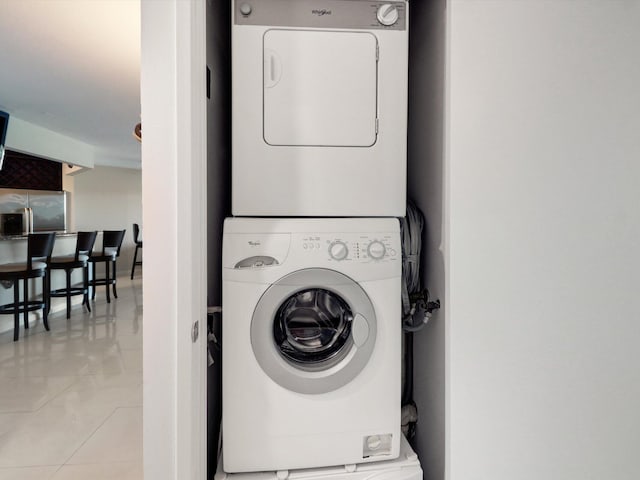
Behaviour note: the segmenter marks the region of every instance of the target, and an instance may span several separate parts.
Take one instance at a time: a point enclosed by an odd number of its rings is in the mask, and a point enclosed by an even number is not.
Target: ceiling
[[[0,0],[0,109],[9,112],[11,116],[92,145],[96,153],[94,160],[96,165],[104,165],[140,168],[140,144],[133,137],[132,132],[136,123],[140,122],[140,0]]]

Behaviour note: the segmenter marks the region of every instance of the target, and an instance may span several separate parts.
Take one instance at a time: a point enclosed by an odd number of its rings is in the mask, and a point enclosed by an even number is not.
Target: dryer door
[[[377,39],[373,34],[365,32],[310,31],[272,29],[264,34],[264,97],[263,112],[264,139],[267,144],[281,146],[344,146],[367,147],[376,143],[377,129]]]
[[[251,343],[256,358],[261,367],[270,378],[283,387],[296,392],[309,394],[324,393],[335,390],[349,383],[365,368],[374,348],[376,336],[376,319],[372,303],[362,288],[351,278],[331,270],[318,268],[300,270],[284,277],[267,289],[256,306],[251,324]]]

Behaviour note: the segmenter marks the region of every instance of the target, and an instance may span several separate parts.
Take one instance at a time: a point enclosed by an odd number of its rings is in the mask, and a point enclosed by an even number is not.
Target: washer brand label
[[[259,246],[261,245],[260,241],[248,241],[248,244],[251,246],[256,247],[254,246]]]
[[[323,9],[313,9],[312,12],[313,15],[320,16],[331,15],[332,13],[332,11],[331,10]]]

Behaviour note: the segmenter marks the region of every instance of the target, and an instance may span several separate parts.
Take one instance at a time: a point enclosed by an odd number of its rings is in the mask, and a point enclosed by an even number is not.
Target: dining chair
[[[140,236],[140,229],[138,224],[134,222],[133,227],[134,242],[136,246],[135,249],[132,266],[131,273],[131,279],[133,279],[136,265],[142,266],[142,260],[137,260],[138,253],[139,249],[142,249],[143,245],[142,240]]]
[[[48,319],[48,314],[50,298],[49,293],[49,284],[48,265],[51,259],[55,238],[55,233],[47,233],[29,234],[27,238],[27,256],[24,262],[0,264],[0,281],[13,287],[14,302],[0,306],[0,314],[14,314],[14,341],[18,341],[20,324],[19,317],[22,312],[25,330],[29,328],[29,312],[42,309],[44,329],[49,330]],[[31,299],[29,293],[29,280],[36,278],[42,278],[42,299]],[[22,302],[20,299],[20,279],[23,283],[23,291]]]
[[[90,265],[89,274],[90,275],[89,284],[92,290],[92,299],[95,299],[96,287],[102,285],[106,285],[106,298],[108,303],[110,303],[110,285],[112,289],[114,297],[117,298],[116,281],[116,262],[119,255],[126,230],[105,230],[103,233],[103,243],[101,253],[91,255],[88,260]],[[104,263],[105,271],[105,276],[101,278],[96,278],[96,263]]]
[[[49,270],[64,270],[66,275],[66,281],[65,288],[54,289],[50,293],[50,297],[66,297],[66,318],[70,319],[71,301],[71,297],[75,295],[83,295],[83,303],[90,312],[91,310],[88,299],[89,283],[89,273],[88,269],[89,261],[94,245],[97,234],[97,231],[92,232],[78,232],[77,236],[75,253],[73,255],[61,256],[52,258],[49,264]],[[83,275],[82,286],[71,286],[71,277],[73,270],[81,267]]]

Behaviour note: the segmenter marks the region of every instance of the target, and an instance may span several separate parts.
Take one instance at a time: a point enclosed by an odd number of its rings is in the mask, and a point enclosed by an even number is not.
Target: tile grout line
[[[34,413],[38,412],[54,400],[66,392],[72,387],[77,384],[80,378],[76,375],[73,376],[74,379],[67,387],[62,390],[45,402],[37,409],[32,412]],[[44,377],[47,378],[54,378],[52,377]]]
[[[10,467],[0,467],[0,473],[2,473],[2,470],[12,470],[14,471],[22,469],[45,468],[50,468],[54,467],[56,468],[54,472],[47,476],[46,480],[51,480],[55,474],[59,471],[62,465],[54,464],[49,465],[41,465]]]
[[[143,406],[120,406],[114,408],[114,409],[101,424],[100,424],[66,460],[60,468],[64,466],[85,465],[101,465],[110,464],[141,463],[142,459],[141,458],[141,462],[123,461],[111,461],[103,463],[99,462],[95,463],[94,462],[74,464],[70,464],[68,463],[71,458],[89,441],[106,422],[114,416],[117,410],[124,409],[141,409]]]
[[[78,381],[78,377],[75,375],[57,375],[53,376],[42,375],[27,377],[32,379],[41,378],[47,379],[56,378],[75,378],[69,385],[58,392],[50,398],[37,408],[33,410],[24,410],[5,412],[0,411],[0,415],[5,414],[25,414],[36,413],[40,411],[43,407],[47,405],[53,400],[65,392],[74,385]],[[7,377],[13,379],[18,379],[22,380],[26,377]]]
[[[62,464],[58,466],[58,467],[49,478],[48,480],[50,480],[61,470],[64,465],[65,464]]]
[[[106,417],[81,443],[71,454],[68,458],[64,461],[63,466],[68,464],[69,460],[86,444],[89,439],[93,437],[98,430],[112,417],[118,408],[117,406]]]

